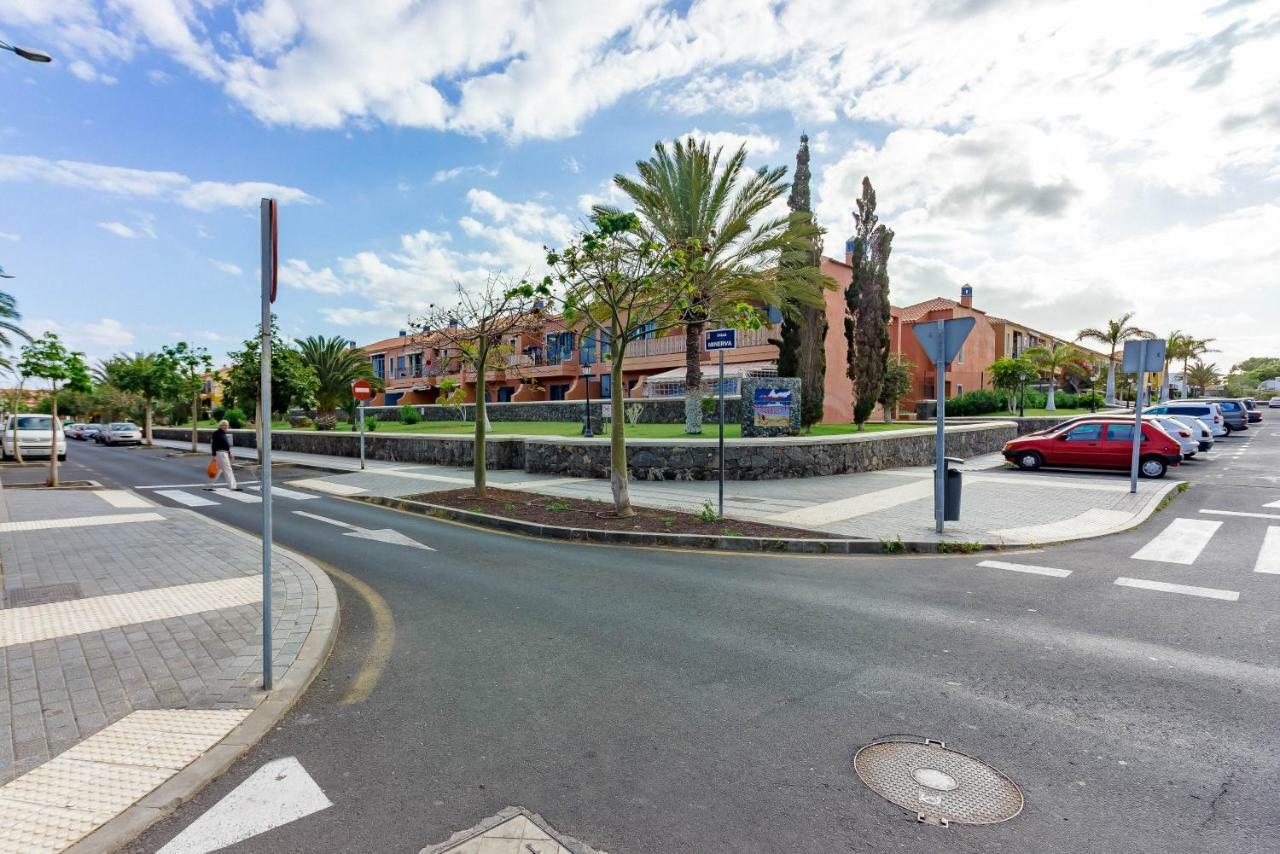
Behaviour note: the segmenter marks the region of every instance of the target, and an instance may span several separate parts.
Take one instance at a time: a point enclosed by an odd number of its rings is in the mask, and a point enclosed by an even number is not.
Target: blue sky
[[[862,174],[872,176],[883,217],[897,232],[890,272],[893,302],[899,306],[974,284],[979,307],[1062,333],[1135,309],[1138,322],[1162,334],[1176,328],[1217,339],[1222,368],[1248,355],[1278,352],[1280,183],[1280,13],[1274,3],[1163,3],[1158,18],[1114,3],[941,0],[872,5],[829,0],[653,2],[323,2],[319,0],[0,0],[0,39],[48,50],[57,60],[44,67],[0,52],[0,264],[19,277],[6,283],[33,329],[53,328],[94,358],[188,339],[220,355],[251,333],[256,316],[257,198],[267,192],[282,198],[282,327],[293,336],[339,333],[363,342],[394,334],[407,315],[492,271],[536,270],[542,244],[564,242],[592,200],[609,199],[609,178],[647,154],[654,141],[696,131],[727,145],[748,144],[751,163],[792,163],[800,130],[813,138],[814,199],[831,254],[841,251]]]

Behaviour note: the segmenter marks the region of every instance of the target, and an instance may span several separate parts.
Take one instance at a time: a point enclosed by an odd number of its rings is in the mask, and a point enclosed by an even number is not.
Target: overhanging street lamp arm
[[[7,50],[25,59],[35,62],[48,63],[52,61],[52,57],[44,52],[11,45],[0,40],[0,49]]]

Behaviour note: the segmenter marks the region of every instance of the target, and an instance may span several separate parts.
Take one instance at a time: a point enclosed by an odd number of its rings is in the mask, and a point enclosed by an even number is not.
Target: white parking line
[[[1239,592],[1169,583],[1124,577],[1120,577],[1115,580],[1114,584],[1118,585],[1163,592],[1167,592],[1236,602],[1239,598]]]
[[[1132,559],[1190,565],[1194,562],[1221,526],[1222,522],[1177,518],[1163,531],[1136,553],[1131,556]]]
[[[1000,561],[987,560],[979,563],[977,566],[1001,569],[1018,572],[1064,578],[1070,575],[1073,571],[1049,567],[1012,563]]]
[[[213,493],[221,497],[244,503],[261,503],[262,500],[260,496],[247,494],[246,493],[225,488],[212,489]]]
[[[272,492],[273,496],[299,500],[310,500],[319,498],[319,496],[300,492],[273,485]],[[256,492],[261,492],[261,486],[249,487]]]
[[[1204,514],[1240,517],[1272,519],[1280,519],[1280,515],[1251,512],[1232,511],[1205,509],[1201,509],[1199,512]]]
[[[189,507],[216,506],[219,502],[212,501],[200,496],[193,495],[179,490],[157,490],[156,494],[166,497],[181,504]]]
[[[1269,526],[1255,564],[1254,571],[1259,573],[1280,574],[1280,526]]]

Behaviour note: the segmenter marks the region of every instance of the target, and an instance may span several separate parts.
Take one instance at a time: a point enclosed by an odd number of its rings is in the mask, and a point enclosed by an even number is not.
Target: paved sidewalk
[[[1132,527],[1148,517],[1178,482],[1174,477],[1160,481],[1140,481],[1137,495],[1128,493],[1128,478],[1119,474],[1072,472],[1021,472],[1007,468],[998,453],[972,459],[963,464],[964,484],[961,521],[949,524],[941,537],[933,529],[932,467],[923,466],[823,477],[762,481],[726,481],[725,512],[727,518],[774,523],[842,537],[913,542],[975,542],[1013,546],[1046,543],[1105,535]],[[321,476],[291,481],[293,485],[337,495],[375,495],[393,497],[459,488],[472,483],[470,469],[384,462],[363,472]],[[490,471],[488,481],[491,486],[571,497],[611,501],[608,480],[531,474],[524,471]],[[707,500],[716,501],[716,484],[712,481],[631,481],[631,498],[637,505],[697,512]],[[295,454],[296,462],[306,465],[308,455]]]
[[[0,609],[0,851],[59,851],[123,812],[222,740],[262,703],[260,543],[255,539],[186,510],[156,506],[132,492],[116,490],[20,490],[0,489],[0,558],[3,569],[4,608]],[[324,660],[314,650],[336,630],[336,601],[330,581],[309,562],[281,551],[273,563],[273,662],[278,686],[304,684]]]

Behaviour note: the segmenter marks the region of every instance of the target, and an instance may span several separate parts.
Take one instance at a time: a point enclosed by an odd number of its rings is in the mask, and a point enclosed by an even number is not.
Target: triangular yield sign
[[[434,551],[434,549],[411,538],[393,529],[358,529],[344,533],[347,536],[412,547],[420,549]]]
[[[288,757],[268,762],[182,831],[160,850],[159,854],[206,854],[226,847],[327,808],[333,805],[295,757]]]

